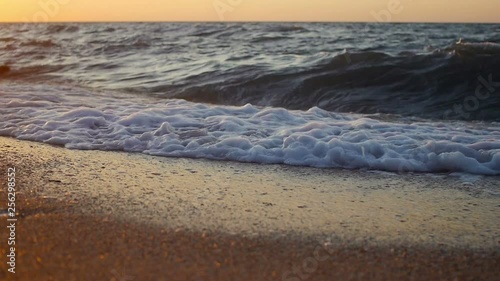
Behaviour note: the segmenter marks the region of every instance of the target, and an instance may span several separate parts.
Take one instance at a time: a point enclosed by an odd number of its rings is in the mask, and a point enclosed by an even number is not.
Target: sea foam
[[[496,123],[474,123],[443,121],[439,122],[382,121],[355,114],[341,114],[330,112],[314,107],[306,111],[297,111],[280,108],[262,108],[248,104],[242,107],[209,105],[173,99],[141,98],[134,96],[119,96],[115,93],[98,93],[79,88],[45,85],[30,85],[0,84],[0,135],[64,146],[73,149],[117,150],[161,156],[201,158],[261,163],[276,163],[328,168],[369,169],[397,172],[463,172],[482,175],[500,175],[500,125]]]

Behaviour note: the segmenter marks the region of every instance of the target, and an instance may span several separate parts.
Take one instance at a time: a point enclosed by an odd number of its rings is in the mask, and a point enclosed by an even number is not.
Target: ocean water
[[[261,163],[277,163],[328,168],[369,169],[396,172],[460,172],[483,175],[500,175],[500,25],[464,24],[271,23],[105,23],[99,24],[0,24],[0,135],[64,146],[73,149],[117,150],[171,157],[187,157]]]

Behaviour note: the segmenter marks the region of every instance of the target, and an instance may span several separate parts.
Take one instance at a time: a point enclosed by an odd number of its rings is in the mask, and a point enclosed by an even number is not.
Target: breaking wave
[[[500,124],[484,123],[470,124],[466,122],[404,122],[375,120],[362,115],[333,113],[314,107],[306,111],[296,111],[280,108],[258,107],[248,104],[240,107],[207,105],[172,99],[166,100],[134,98],[103,93],[95,93],[84,89],[46,85],[1,85],[0,90],[0,135],[64,146],[73,149],[117,150],[173,157],[186,157],[261,163],[276,163],[327,168],[373,169],[397,172],[465,172],[475,174],[500,175]]]

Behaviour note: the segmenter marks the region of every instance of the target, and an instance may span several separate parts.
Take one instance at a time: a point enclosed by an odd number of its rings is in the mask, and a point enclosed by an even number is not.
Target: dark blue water
[[[500,175],[500,25],[458,24],[226,23],[163,23],[135,24],[74,24],[0,25],[0,135],[64,146],[73,149],[117,150],[169,157],[185,157],[261,163],[273,163],[330,168],[367,169],[401,172],[462,172],[483,175]]]
[[[500,25],[464,24],[387,24],[297,23],[160,23],[132,24],[44,24],[28,25],[8,24],[0,25],[0,76],[2,80],[37,81],[85,86],[94,89],[110,89],[142,95],[153,95],[165,98],[180,98],[195,102],[230,105],[250,104],[306,110],[314,106],[333,112],[379,113],[438,119],[500,120],[500,44]]]

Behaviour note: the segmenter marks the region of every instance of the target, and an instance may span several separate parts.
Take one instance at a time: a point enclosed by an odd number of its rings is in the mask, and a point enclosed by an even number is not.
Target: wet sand
[[[18,220],[16,230],[17,255],[15,276],[8,272],[6,245],[2,246],[0,279],[5,280],[296,280],[497,280],[500,273],[500,241],[498,177],[403,175],[364,171],[325,170],[275,165],[261,165],[186,159],[163,158],[116,152],[76,151],[35,143],[0,137],[1,170],[16,166]],[[0,202],[3,210],[6,205],[6,188],[1,189]],[[8,231],[1,231],[0,241],[7,241]],[[0,183],[5,187],[7,176],[2,176]],[[2,216],[5,225],[7,217]]]

